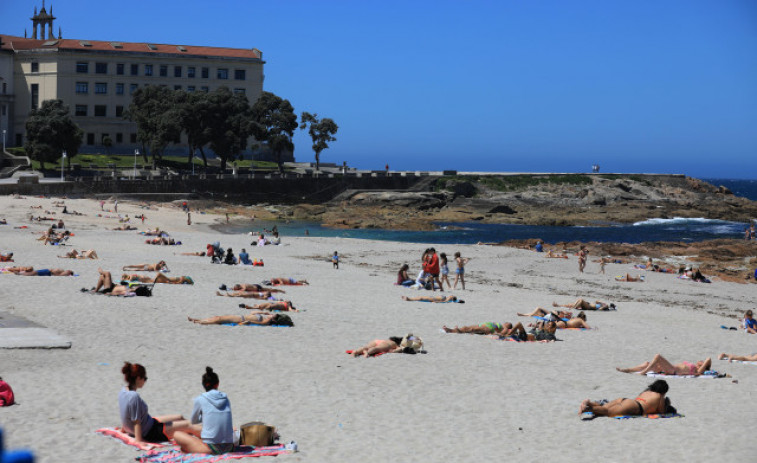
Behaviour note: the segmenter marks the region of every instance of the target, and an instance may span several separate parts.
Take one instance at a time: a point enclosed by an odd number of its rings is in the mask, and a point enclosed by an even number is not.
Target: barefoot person
[[[269,286],[272,285],[310,285],[306,280],[297,280],[293,278],[273,278],[269,280],[263,281],[263,285]]]
[[[64,255],[60,255],[57,257],[61,258],[84,259],[98,259],[97,253],[92,249],[81,251],[73,250],[69,252]]]
[[[199,434],[199,426],[193,428],[190,422],[180,415],[169,415],[153,417],[148,413],[148,406],[136,391],[143,387],[147,380],[146,370],[142,365],[125,362],[122,371],[126,385],[119,394],[118,399],[122,427],[125,432],[133,436],[138,443],[148,442],[157,443],[169,441],[176,431],[184,431],[193,434]]]
[[[243,315],[227,315],[217,316],[201,319],[188,317],[188,321],[198,324],[204,325],[234,323],[241,325],[248,325],[252,324],[257,325],[275,325],[279,318],[278,314],[274,314],[266,311],[259,310]]]
[[[291,301],[287,300],[277,301],[265,302],[250,306],[251,305],[241,304],[238,307],[250,310],[255,310],[278,311],[285,312],[289,311],[294,312],[299,312],[299,310],[294,307]]]
[[[447,333],[473,334],[480,335],[487,335],[494,334],[505,335],[509,334],[513,326],[512,324],[507,322],[502,324],[493,322],[488,322],[477,325],[471,325],[459,327],[449,328],[445,325],[442,329]]]
[[[456,302],[464,303],[464,300],[458,300],[457,296],[449,295],[444,296],[424,296],[412,297],[402,296],[402,299],[406,301],[417,301],[437,303]]]
[[[456,252],[454,255],[456,264],[457,265],[456,270],[455,280],[453,284],[453,289],[455,289],[459,280],[462,286],[462,290],[465,290],[465,265],[469,262],[470,258],[462,258],[460,252]]]
[[[128,265],[123,267],[122,270],[125,271],[167,271],[168,269],[165,261],[162,260],[155,264],[142,264]]]
[[[555,321],[562,319],[569,319],[573,318],[572,312],[568,311],[548,311],[538,306],[536,309],[529,313],[517,313],[518,316],[529,316],[534,317],[534,316],[546,318]]]
[[[556,321],[557,328],[560,329],[591,329],[591,328],[586,321],[586,314],[582,311],[577,314],[577,316],[566,321],[561,319]]]
[[[114,296],[121,296],[126,295],[130,292],[128,286],[115,284],[112,279],[111,273],[98,268],[100,275],[96,285],[92,292],[100,292],[107,295]]]
[[[21,272],[17,272],[17,275],[26,276],[73,276],[74,274],[73,270],[68,270],[56,268],[49,269],[42,269],[26,271]]]
[[[641,393],[635,399],[621,398],[602,404],[585,399],[580,406],[580,411],[583,419],[590,419],[596,416],[606,416],[610,417],[621,416],[642,416],[652,414],[671,412],[673,410],[665,396],[668,390],[668,385],[666,381],[662,380],[657,380]]]
[[[634,277],[627,273],[625,276],[616,276],[615,279],[616,281],[637,282],[644,282],[645,280],[645,276],[641,275]]]
[[[275,299],[270,291],[255,292],[253,291],[232,291],[224,293],[216,291],[217,296],[231,297],[252,298],[262,300],[271,300]]]
[[[254,291],[262,292],[262,291],[274,293],[285,293],[285,290],[280,289],[271,287],[264,286],[259,284],[235,284],[232,288],[233,291],[253,292]],[[223,290],[227,290],[226,286],[222,285],[219,289]]]
[[[577,310],[582,310],[586,311],[591,310],[599,310],[604,311],[617,309],[614,303],[607,304],[601,301],[597,301],[593,304],[588,301],[580,298],[572,304],[558,304],[555,302],[552,303],[553,307],[563,307],[572,309]]]
[[[387,339],[377,339],[372,341],[366,345],[352,351],[351,354],[354,357],[362,356],[367,358],[373,356],[385,353],[416,353],[421,350],[423,343],[421,339],[410,334],[404,337],[390,337]]]
[[[194,284],[193,280],[190,276],[169,277],[159,271],[154,278],[146,275],[132,274],[122,274],[121,279],[123,281],[147,283],[181,284]]]
[[[744,356],[740,356],[732,354],[721,353],[718,357],[719,360],[737,361],[748,362],[757,362],[757,354],[755,354]]]
[[[648,372],[659,373],[668,375],[693,376],[700,376],[710,369],[712,361],[710,358],[692,363],[686,361],[674,365],[659,354],[656,354],[651,362],[645,362],[637,366],[628,368],[615,368],[619,371],[625,373],[632,373],[645,374]]]
[[[219,381],[218,376],[209,365],[202,377],[202,385],[206,392],[194,399],[194,405],[191,417],[191,423],[195,425],[200,424],[202,428],[201,434],[199,438],[193,434],[178,430],[174,433],[174,439],[183,453],[199,453],[217,455],[228,453],[234,450],[234,431],[232,425],[232,414],[229,400],[225,393],[218,391]]]

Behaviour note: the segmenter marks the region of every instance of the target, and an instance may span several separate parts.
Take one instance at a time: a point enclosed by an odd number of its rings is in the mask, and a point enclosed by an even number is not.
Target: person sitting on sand
[[[415,281],[409,277],[408,273],[409,265],[405,263],[401,267],[398,272],[396,284],[408,287],[414,285]]]
[[[297,280],[293,278],[273,278],[269,280],[263,281],[263,284],[267,286],[274,285],[310,285],[306,280]]]
[[[603,404],[586,399],[581,403],[580,410],[583,419],[590,419],[596,416],[605,416],[609,417],[622,416],[642,416],[659,413],[674,412],[665,396],[669,388],[667,382],[663,380],[658,380],[654,382],[635,399],[619,398]]]
[[[294,307],[292,302],[288,300],[282,300],[280,301],[276,301],[264,302],[256,304],[251,306],[243,304],[240,304],[239,307],[250,310],[283,311],[281,312],[289,311],[296,312],[300,311]]]
[[[464,303],[464,301],[459,299],[455,296],[451,295],[447,295],[443,296],[424,296],[412,297],[402,296],[402,299],[406,301],[420,301],[425,302],[440,303],[455,302]]]
[[[122,371],[126,385],[119,394],[118,399],[122,430],[133,436],[138,443],[148,442],[157,443],[169,441],[176,431],[185,431],[191,434],[200,435],[201,426],[193,427],[190,422],[180,415],[172,415],[153,417],[148,413],[148,406],[136,391],[143,387],[147,380],[146,370],[142,365],[125,362]]]
[[[541,307],[537,307],[536,309],[529,313],[517,313],[518,316],[529,316],[534,317],[534,316],[546,318],[555,321],[562,319],[572,319],[572,312],[568,311],[547,311]]]
[[[496,334],[505,336],[509,334],[513,326],[510,322],[503,323],[487,322],[477,325],[471,325],[459,327],[449,328],[446,325],[441,328],[447,333],[473,334],[480,335],[487,335]]]
[[[625,373],[632,373],[645,374],[649,372],[671,375],[686,376],[699,376],[710,369],[712,361],[710,357],[702,361],[697,361],[696,363],[684,362],[674,365],[659,354],[656,354],[651,362],[645,362],[637,366],[629,368],[615,368],[619,371]]]
[[[599,310],[604,311],[617,309],[614,303],[608,304],[600,301],[596,301],[592,304],[586,300],[580,298],[572,304],[558,304],[555,302],[552,303],[553,307],[564,307],[576,310]]]
[[[92,292],[97,293],[99,292],[111,296],[124,296],[130,293],[129,287],[125,285],[115,284],[112,279],[111,273],[98,268],[100,275],[96,285]],[[86,291],[83,288],[82,291]]]
[[[568,259],[568,257],[566,254],[562,253],[553,252],[552,250],[549,250],[543,255],[547,258],[559,258]]]
[[[732,354],[721,353],[718,357],[719,360],[728,360],[729,362],[733,361],[750,362],[757,362],[757,353],[750,355],[744,356],[740,356]]]
[[[242,265],[253,265],[253,263],[250,259],[248,254],[245,248],[242,248],[242,250],[239,255],[239,264]]]
[[[202,428],[200,439],[191,433],[179,430],[174,433],[174,440],[180,446],[180,450],[185,453],[197,453],[219,455],[231,452],[235,449],[234,438],[234,430],[232,426],[232,414],[230,404],[226,394],[218,391],[219,377],[209,365],[202,377],[202,385],[206,392],[195,398],[190,422],[194,425],[201,424]]]
[[[71,270],[67,270],[56,268],[49,269],[43,269],[33,270],[22,272],[15,273],[18,275],[25,276],[73,276],[74,272]]]
[[[746,310],[744,318],[742,324],[746,332],[750,334],[757,334],[757,320],[754,319],[752,310]]]
[[[73,250],[62,256],[60,255],[57,257],[61,258],[84,259],[98,259],[96,251],[92,249],[81,251]]]
[[[139,264],[129,265],[122,267],[122,271],[150,271],[154,272],[161,271],[168,271],[168,268],[166,262],[162,260],[155,264]]]
[[[646,280],[645,279],[644,275],[640,275],[636,277],[631,276],[630,274],[626,274],[625,276],[616,276],[615,279],[616,281],[637,282],[643,282]]]
[[[188,321],[198,324],[206,325],[213,324],[218,324],[235,323],[241,325],[248,325],[252,324],[257,325],[275,325],[280,315],[260,310],[242,315],[228,315],[216,316],[203,319],[200,319],[188,317]]]
[[[186,284],[193,285],[194,283],[192,278],[188,276],[173,277],[169,277],[159,271],[154,278],[146,275],[132,274],[122,274],[121,279],[122,281],[146,283],[178,284]]]

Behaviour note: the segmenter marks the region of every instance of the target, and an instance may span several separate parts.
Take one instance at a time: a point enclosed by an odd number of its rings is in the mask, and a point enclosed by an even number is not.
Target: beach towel
[[[720,378],[729,377],[729,375],[725,374],[712,370],[708,370],[701,375],[669,375],[661,373],[649,372],[646,373],[646,376],[650,377],[659,378]]]
[[[245,458],[265,456],[274,456],[282,454],[292,453],[292,450],[287,450],[284,444],[274,446],[260,447],[241,446],[237,447],[237,451],[220,455],[200,454],[191,454],[181,453],[178,449],[160,450],[152,450],[136,458],[136,461],[143,463],[209,463],[223,461],[230,461]]]
[[[123,444],[135,447],[141,450],[149,450],[155,448],[163,448],[169,446],[174,445],[173,441],[160,443],[155,443],[137,442],[134,437],[131,436],[125,432],[119,427],[107,427],[105,428],[101,428],[95,431],[96,433],[107,437],[111,437],[117,439]]]
[[[544,321],[552,321],[552,319],[547,317],[537,316],[535,315],[531,317]],[[561,320],[565,322],[569,321],[569,319],[567,318],[561,318]]]
[[[489,338],[501,341],[505,341],[521,343],[544,343],[553,342],[548,340],[530,341],[523,341],[519,339],[512,336],[502,337],[498,335],[487,335]]]
[[[678,413],[668,413],[664,414],[652,414],[640,416],[636,415],[637,416],[629,416],[625,415],[612,417],[618,419],[646,418],[651,419],[674,418],[682,418],[686,416]]]
[[[371,357],[377,357],[382,355],[386,353],[387,352],[382,352],[380,353],[375,354],[372,356],[368,356]],[[354,350],[346,350],[345,353],[350,355],[353,354]]]
[[[243,325],[240,326],[264,327],[292,327],[289,325],[277,325],[273,324],[267,325],[247,324]],[[237,326],[240,324],[236,323],[223,323],[220,325],[229,326]]]
[[[746,364],[757,365],[757,361],[746,361],[736,360],[732,360],[722,359],[733,363],[741,363]]]

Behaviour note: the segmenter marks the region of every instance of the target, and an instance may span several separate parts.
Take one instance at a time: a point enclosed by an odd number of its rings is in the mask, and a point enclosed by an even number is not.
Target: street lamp
[[[136,149],[134,151],[134,179],[136,179],[137,171],[137,156],[139,155],[139,151],[140,150]]]
[[[2,130],[3,138],[3,152],[5,152],[6,148],[6,129],[4,129]]]
[[[193,149],[192,154],[192,162],[191,160],[192,166],[192,174],[194,177],[195,173],[195,169],[194,160],[196,155],[196,151]]]
[[[63,183],[64,179],[64,166],[67,155],[66,151],[65,150],[62,152],[61,165],[61,180]]]

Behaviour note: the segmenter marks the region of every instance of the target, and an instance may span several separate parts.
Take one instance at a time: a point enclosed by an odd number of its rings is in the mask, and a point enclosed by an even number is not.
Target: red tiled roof
[[[33,39],[2,35],[2,49],[17,50],[52,49],[85,51],[90,50],[100,51],[157,54],[174,54],[192,56],[256,59],[262,59],[262,52],[256,49],[244,49],[181,45],[157,44],[139,43],[108,41],[97,41],[73,39],[53,39],[49,40]],[[44,43],[52,43],[45,47]],[[121,45],[117,49],[114,45]]]

